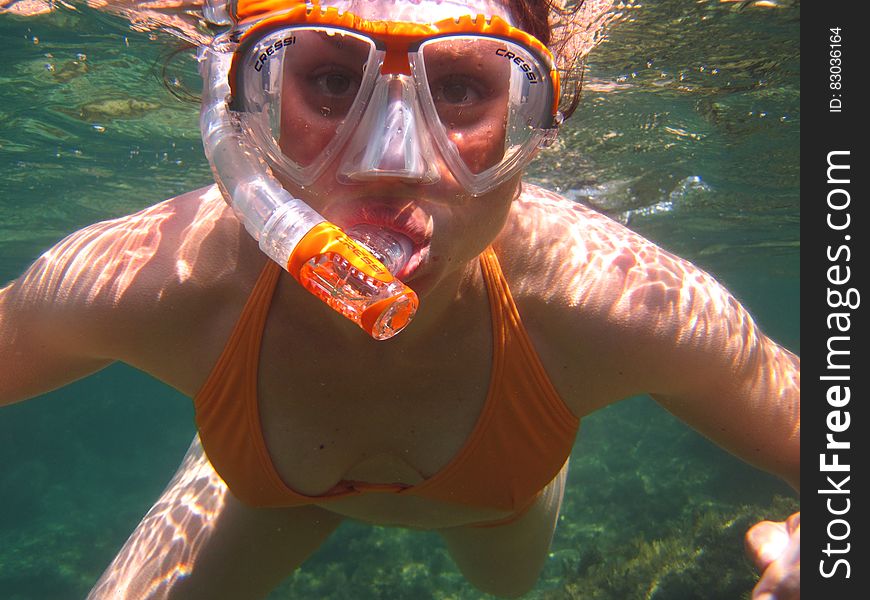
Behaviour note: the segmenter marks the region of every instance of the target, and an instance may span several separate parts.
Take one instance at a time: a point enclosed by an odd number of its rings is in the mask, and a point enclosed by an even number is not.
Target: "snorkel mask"
[[[299,190],[312,185],[331,164],[340,183],[348,185],[395,181],[425,185],[436,183],[445,168],[473,196],[481,195],[512,177],[530,161],[537,147],[551,143],[562,120],[558,107],[558,79],[550,52],[532,36],[510,25],[505,6],[485,0],[462,2],[451,0],[329,0],[318,3],[278,0],[206,0],[205,20],[231,27],[199,52],[205,80],[201,120],[204,149],[221,191],[261,249],[312,292],[377,339],[388,339],[407,325],[419,304],[415,293],[393,276],[410,259],[413,244],[402,235],[370,225],[359,225],[345,233],[287,191],[280,181],[291,181]],[[489,16],[466,14],[485,10]]]

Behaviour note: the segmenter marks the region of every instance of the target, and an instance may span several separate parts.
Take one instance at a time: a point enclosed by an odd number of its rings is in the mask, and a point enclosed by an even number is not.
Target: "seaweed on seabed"
[[[784,519],[799,508],[797,499],[775,496],[769,506],[711,507],[700,508],[682,523],[674,523],[669,535],[654,539],[639,537],[624,545],[613,542],[583,553],[573,572],[565,572],[562,587],[544,593],[540,598],[548,600],[690,600],[725,600],[748,599],[758,577],[753,566],[742,554],[744,533],[755,523],[763,519]]]

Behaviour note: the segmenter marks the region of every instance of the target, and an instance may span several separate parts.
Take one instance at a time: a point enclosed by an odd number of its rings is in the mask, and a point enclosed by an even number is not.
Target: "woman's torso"
[[[448,319],[421,325],[429,330],[404,332],[389,342],[374,342],[324,309],[284,272],[278,281],[265,323],[258,373],[258,399],[263,435],[276,471],[291,488],[306,495],[320,495],[342,480],[416,484],[440,471],[457,454],[476,425],[487,396],[492,364],[492,330],[486,289],[477,263],[468,265]],[[206,381],[266,260],[227,210],[214,205],[221,200],[215,195],[175,200],[192,204],[176,213],[191,213],[176,226],[182,239],[175,247],[192,246],[191,237],[199,237],[196,260],[181,281],[178,252],[167,254],[162,269],[154,264],[155,280],[171,278],[172,283],[140,284],[152,294],[158,286],[163,297],[135,324],[160,343],[138,345],[127,350],[126,361],[149,372],[192,397]],[[567,349],[564,341],[550,335],[564,317],[559,301],[538,302],[533,277],[523,278],[523,261],[511,261],[512,245],[523,243],[517,231],[537,224],[522,210],[512,218],[512,231],[495,243],[529,335],[555,388],[578,418],[624,394],[619,385],[608,384],[606,359],[579,339]],[[505,512],[443,504],[423,498],[377,494],[343,498],[324,503],[326,508],[358,519],[423,527],[445,527],[503,517]],[[204,223],[201,214],[213,215]]]

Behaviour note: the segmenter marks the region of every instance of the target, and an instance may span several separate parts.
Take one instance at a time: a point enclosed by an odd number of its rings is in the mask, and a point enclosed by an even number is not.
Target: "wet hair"
[[[585,0],[578,0],[569,8],[563,8],[551,0],[508,0],[509,9],[516,22],[517,26],[532,35],[553,51],[555,55],[564,48],[554,46],[553,34],[549,17],[553,11],[564,15],[575,14],[583,8]],[[585,62],[582,57],[567,57],[566,63],[573,66],[560,69],[561,89],[560,109],[565,119],[571,116],[579,104],[582,92],[583,76],[585,72]]]
[[[518,27],[531,34],[545,45],[549,45],[551,36],[548,16],[550,11],[553,6],[551,0],[508,0],[508,5],[511,13],[514,18]]]
[[[191,52],[196,50],[197,46],[193,43],[184,41],[173,45],[160,53],[154,65],[153,72],[164,88],[178,100],[186,103],[197,104],[201,103],[201,96],[194,91],[185,83],[179,81],[178,72],[182,69],[174,61],[191,56]]]

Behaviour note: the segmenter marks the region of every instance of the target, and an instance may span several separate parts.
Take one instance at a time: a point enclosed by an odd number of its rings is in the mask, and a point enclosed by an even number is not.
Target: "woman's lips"
[[[427,245],[415,249],[408,261],[403,268],[394,274],[397,278],[403,281],[409,280],[414,274],[420,266],[429,257],[429,246]]]
[[[423,209],[408,202],[401,204],[362,200],[359,205],[343,210],[337,210],[332,219],[346,230],[363,223],[383,228],[407,238],[412,246],[411,256],[404,266],[393,275],[403,280],[411,276],[427,258],[433,230],[433,219]]]

